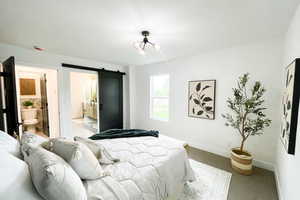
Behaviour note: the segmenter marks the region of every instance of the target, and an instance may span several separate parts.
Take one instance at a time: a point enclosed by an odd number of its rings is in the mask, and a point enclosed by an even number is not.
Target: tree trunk
[[[245,139],[243,139],[241,143],[240,150],[242,153],[244,149],[244,147]]]

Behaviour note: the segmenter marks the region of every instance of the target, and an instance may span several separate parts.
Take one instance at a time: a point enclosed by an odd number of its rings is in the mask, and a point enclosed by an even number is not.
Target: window
[[[168,121],[169,119],[169,75],[157,75],[155,76],[151,76],[150,79],[150,118],[152,119],[164,121]]]

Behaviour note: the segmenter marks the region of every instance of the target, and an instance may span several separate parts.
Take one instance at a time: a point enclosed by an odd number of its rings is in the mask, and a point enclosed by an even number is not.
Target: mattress
[[[83,181],[88,195],[88,199],[92,200],[96,199],[103,200],[163,200],[176,197],[182,190],[184,185],[187,181],[192,181],[195,179],[194,174],[190,166],[187,155],[182,143],[168,138],[168,137],[157,138],[153,137],[139,137],[135,138],[126,138],[103,140],[95,141],[102,145],[110,152],[112,156],[120,159],[120,162],[110,165],[103,166],[104,168],[109,175],[101,179],[89,181]]]

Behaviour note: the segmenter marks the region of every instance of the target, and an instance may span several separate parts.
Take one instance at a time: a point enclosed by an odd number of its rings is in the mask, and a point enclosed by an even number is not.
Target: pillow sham
[[[0,150],[1,163],[0,166],[0,175],[1,179],[0,184],[0,199],[7,200],[22,200],[20,199],[29,200],[44,200],[37,192],[32,183],[28,166],[23,160],[17,158],[6,151]]]
[[[29,144],[33,146],[38,146],[49,140],[48,138],[45,138],[36,134],[30,132],[26,132],[22,134],[21,141],[21,145],[25,144]]]
[[[24,144],[23,146],[25,154],[25,160],[29,166],[32,181],[35,187],[40,195],[47,200],[60,200],[64,199],[81,200],[87,200],[86,192],[82,182],[78,176],[70,166],[70,165],[61,158],[53,153],[46,150],[41,147],[35,147],[29,144]]]
[[[100,164],[106,164],[106,165],[121,161],[117,158],[114,158],[105,148],[105,147],[100,144],[97,143],[92,140],[88,139],[89,138],[84,138],[76,136],[75,135],[74,140],[84,144],[92,151],[98,160]]]
[[[26,132],[22,134],[20,143],[21,147],[20,150],[24,158],[26,156],[24,150],[26,150],[28,147],[28,145],[33,147],[37,147],[42,145],[44,143],[48,141],[49,139],[43,137],[33,133],[27,132]]]
[[[103,170],[98,161],[91,150],[86,146],[83,144],[75,141],[71,141],[63,138],[54,138],[49,141],[47,145],[44,145],[45,148],[53,152],[61,157],[67,162],[70,164],[70,165],[79,176],[81,179],[85,179],[90,180],[100,178],[104,176],[105,174]]]
[[[20,149],[20,145],[19,141],[5,132],[4,132],[0,130],[0,149],[5,151],[19,158],[22,158]]]

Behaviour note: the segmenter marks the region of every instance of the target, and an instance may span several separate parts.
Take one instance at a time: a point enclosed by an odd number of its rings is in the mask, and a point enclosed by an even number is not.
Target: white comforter
[[[86,181],[84,183],[88,194],[89,200],[163,200],[163,199],[176,197],[182,190],[185,182],[194,180],[194,174],[190,166],[185,149],[180,143],[166,138],[144,137],[139,137],[135,138],[127,138],[104,140],[96,141],[104,146],[114,157],[121,159],[120,162],[110,165],[105,166],[105,170],[111,175],[98,180]]]

